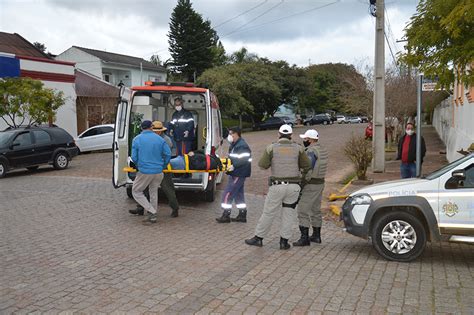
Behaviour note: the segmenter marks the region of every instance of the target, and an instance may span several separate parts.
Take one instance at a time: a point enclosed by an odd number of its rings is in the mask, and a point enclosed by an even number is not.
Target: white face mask
[[[174,108],[178,111],[181,111],[182,110],[182,106],[177,106]]]
[[[227,141],[231,143],[232,143],[234,139],[233,139],[232,135],[229,134],[227,138]]]
[[[406,134],[410,136],[414,134],[414,130],[409,129],[411,130],[406,130]]]

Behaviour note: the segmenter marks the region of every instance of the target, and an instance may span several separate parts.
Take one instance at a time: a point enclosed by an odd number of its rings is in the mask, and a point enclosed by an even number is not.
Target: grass
[[[237,119],[233,119],[223,118],[222,121],[223,127],[226,128],[237,126],[239,126],[239,120]],[[252,123],[243,121],[242,124],[242,128],[252,128]]]
[[[345,185],[355,178],[356,178],[356,172],[351,172],[353,173],[350,173],[344,177],[344,179],[340,182],[344,185]]]

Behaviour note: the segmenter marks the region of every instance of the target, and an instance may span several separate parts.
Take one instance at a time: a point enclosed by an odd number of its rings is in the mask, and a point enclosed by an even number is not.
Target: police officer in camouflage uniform
[[[308,172],[302,183],[303,187],[297,210],[301,236],[299,240],[293,243],[293,246],[309,246],[310,242],[321,243],[321,235],[320,235],[322,223],[321,208],[321,203],[324,186],[324,179],[327,169],[328,153],[325,148],[318,143],[319,135],[316,130],[310,129],[300,136],[303,140],[305,151],[311,161],[311,165],[312,171]],[[309,228],[313,226],[313,234],[309,238]]]
[[[261,247],[263,238],[265,238],[269,232],[274,218],[281,210],[280,249],[285,250],[291,248],[287,241],[291,236],[291,229],[296,220],[296,206],[299,199],[301,175],[304,177],[311,167],[311,162],[300,145],[291,141],[292,129],[290,125],[282,125],[279,130],[280,139],[266,148],[259,162],[259,166],[265,170],[271,167],[271,176],[269,180],[270,186],[265,201],[263,212],[257,224],[254,237],[250,239],[245,240],[245,244]]]

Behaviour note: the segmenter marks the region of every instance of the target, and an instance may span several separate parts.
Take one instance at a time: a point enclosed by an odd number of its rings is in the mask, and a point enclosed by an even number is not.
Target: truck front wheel
[[[372,241],[374,247],[380,255],[390,260],[402,262],[408,262],[413,260],[421,255],[426,244],[426,231],[421,221],[415,215],[400,211],[388,213],[376,219],[372,229]]]

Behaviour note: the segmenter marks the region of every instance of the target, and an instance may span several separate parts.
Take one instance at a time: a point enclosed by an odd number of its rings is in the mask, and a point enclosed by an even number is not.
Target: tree
[[[0,81],[0,96],[0,116],[5,123],[11,127],[15,128],[22,125],[26,122],[27,125],[38,124],[45,123],[49,121],[53,121],[57,110],[65,103],[63,92],[59,92],[43,87],[43,82],[27,78],[5,78]]]
[[[194,82],[194,78],[202,74],[205,70],[214,66],[214,65],[222,63],[222,56],[225,56],[225,52],[217,34],[212,28],[209,20],[204,21],[201,15],[196,12],[192,7],[190,0],[179,0],[173,11],[169,25],[170,29],[168,35],[169,50],[173,61],[173,70],[183,75],[184,79]]]
[[[162,62],[160,56],[158,55],[153,55],[151,56],[149,61],[154,64],[158,66],[162,66]]]
[[[46,53],[46,49],[47,49],[45,45],[42,43],[38,42],[34,42],[33,45],[38,49],[44,53]]]
[[[242,47],[241,49],[231,54],[229,58],[231,63],[242,63],[255,62],[259,60],[258,55],[254,53],[250,53],[245,47]]]
[[[466,84],[474,85],[474,73],[470,66],[474,59],[474,2],[470,0],[421,0],[417,7],[417,13],[411,17],[411,21],[405,29],[406,37],[408,41],[406,46],[407,52],[401,55],[401,60],[411,66],[416,67],[427,76],[438,77],[440,86],[449,87],[454,82],[455,76],[454,66],[457,73],[458,80]]]

